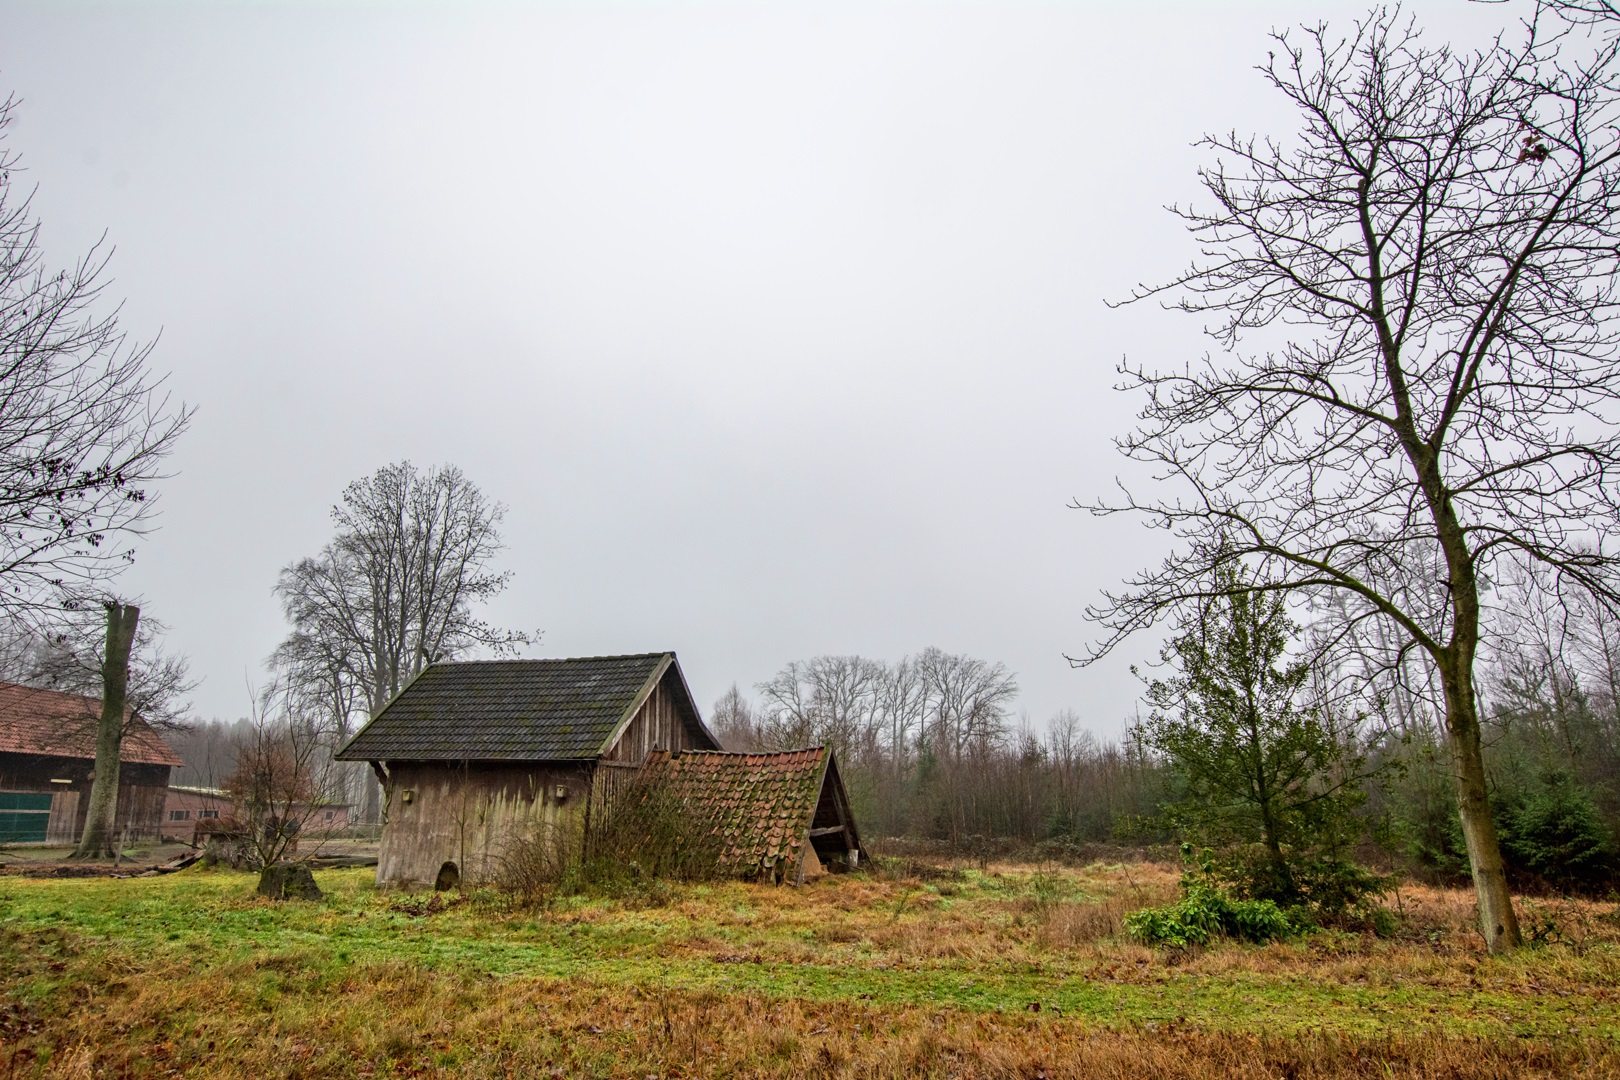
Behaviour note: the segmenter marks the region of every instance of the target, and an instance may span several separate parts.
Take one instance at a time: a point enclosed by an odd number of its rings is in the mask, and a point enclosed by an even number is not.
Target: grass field
[[[516,913],[452,893],[449,904],[375,890],[369,869],[318,873],[325,902],[276,904],[256,898],[252,875],[195,869],[156,879],[0,880],[0,1076],[602,1076],[1275,1077],[1620,1076],[1620,929],[1611,904],[1544,902],[1525,909],[1544,942],[1503,960],[1486,958],[1471,927],[1472,898],[1461,892],[1406,887],[1396,899],[1403,934],[1390,940],[1328,932],[1265,948],[1225,944],[1184,955],[1143,950],[1120,936],[1122,914],[1175,896],[1175,873],[1149,864],[1078,869],[1011,867],[829,877],[799,889],[737,884],[674,886],[651,900],[566,899],[545,913]]]

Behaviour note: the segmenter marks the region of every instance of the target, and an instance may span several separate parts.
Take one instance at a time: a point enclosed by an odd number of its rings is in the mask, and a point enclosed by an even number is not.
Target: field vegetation
[[[369,870],[321,871],[322,903],[274,903],[256,897],[252,875],[200,868],[146,880],[0,878],[0,1076],[378,1076],[705,1077],[778,1076],[1095,1077],[1602,1076],[1620,1071],[1620,930],[1613,903],[1522,901],[1534,946],[1499,959],[1485,955],[1468,892],[1417,885],[1391,894],[1392,936],[1324,930],[1256,947],[1216,938],[1207,946],[1148,949],[1123,932],[1127,913],[1178,899],[1178,869],[1144,862],[1084,866],[930,863],[893,859],[871,873],[827,877],[799,889],[737,883],[657,883],[611,896],[558,897],[542,910],[521,910],[495,894],[406,894],[376,890]]]

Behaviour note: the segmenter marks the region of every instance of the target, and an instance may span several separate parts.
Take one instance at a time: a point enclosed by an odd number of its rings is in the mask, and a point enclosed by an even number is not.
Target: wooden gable
[[[640,704],[622,725],[601,756],[603,761],[639,765],[652,750],[682,751],[720,749],[718,742],[703,724],[678,666],[671,658],[653,678]]]

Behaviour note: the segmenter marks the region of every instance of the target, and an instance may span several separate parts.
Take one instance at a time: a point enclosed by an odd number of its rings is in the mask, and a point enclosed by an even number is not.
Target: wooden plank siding
[[[592,813],[603,813],[653,750],[683,751],[718,748],[702,723],[672,652],[622,656],[528,661],[477,661],[434,665],[393,700],[340,752],[339,759],[373,761],[384,781],[385,803],[377,879],[379,883],[418,888],[453,879],[470,885],[495,881],[523,841],[556,844],[559,851],[581,852]]]
[[[497,879],[504,861],[512,855],[514,839],[555,841],[562,844],[576,843],[583,830],[583,817],[591,791],[592,763],[499,763],[389,762],[385,795],[385,823],[379,853],[378,881],[407,886],[433,886],[445,864],[452,864],[461,880],[471,885]]]
[[[684,694],[679,693],[672,684],[677,677],[673,665],[663,676],[616,741],[603,756],[603,760],[631,764],[640,764],[651,750],[658,749],[681,751],[692,749],[717,749],[704,737],[697,717],[684,704]]]
[[[52,800],[45,845],[66,846],[77,844],[83,832],[93,777],[93,760],[47,755],[0,753],[0,792],[51,794]],[[159,839],[170,766],[125,761],[121,764],[116,808],[115,837],[121,842]]]

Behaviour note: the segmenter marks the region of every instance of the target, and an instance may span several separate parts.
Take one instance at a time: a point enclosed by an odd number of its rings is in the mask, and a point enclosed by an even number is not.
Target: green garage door
[[[46,838],[52,799],[52,794],[0,792],[0,843],[43,843]]]

